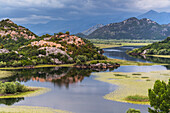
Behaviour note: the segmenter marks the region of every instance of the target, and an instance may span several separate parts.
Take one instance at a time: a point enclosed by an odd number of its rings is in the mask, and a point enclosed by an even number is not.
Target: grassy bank
[[[139,62],[131,61],[116,59],[109,59],[105,60],[96,60],[98,61],[102,61],[100,62],[105,61],[110,62],[117,63],[121,65],[160,65],[160,64],[156,63],[147,63]],[[32,67],[35,68],[40,68],[55,67],[74,67],[72,66],[76,64],[62,64],[60,65],[39,65]],[[0,68],[0,70],[10,70],[23,69],[30,69],[27,67],[3,67],[5,68]],[[5,77],[12,75],[11,74],[11,72],[7,71],[3,71],[3,72],[0,71],[0,76],[1,74],[2,73],[10,73],[5,75],[3,74],[1,75]],[[88,61],[89,64],[91,61]],[[163,65],[162,63],[161,66],[162,65]]]
[[[94,43],[95,46],[101,48],[101,49],[114,47],[127,46],[145,46],[149,44],[152,44],[150,43],[128,43],[114,44],[96,44]]]
[[[13,75],[13,72],[7,71],[0,71],[0,79],[8,77]]]
[[[68,64],[54,65],[50,65],[46,64],[48,65],[39,65],[32,67],[35,68],[41,68],[54,67],[71,67],[75,64]],[[30,69],[27,67],[2,67],[4,68],[0,68],[2,70],[9,70],[22,69]]]
[[[137,94],[138,96],[139,97],[146,97],[142,99],[145,99],[145,101],[148,95],[148,89],[153,87],[154,84],[156,80],[163,80],[167,82],[169,82],[168,81],[170,77],[170,71],[168,70],[164,71],[159,71],[144,73],[145,72],[132,73],[114,72],[95,73],[93,74],[97,77],[94,79],[101,81],[116,85],[119,87],[114,91],[104,96],[105,99],[116,101],[132,103],[137,104],[149,104],[149,102],[140,100],[143,98],[141,98],[136,98],[136,96]],[[131,99],[127,100],[127,99],[130,95],[131,97]],[[133,100],[134,97],[136,100]]]
[[[7,95],[0,96],[0,98],[15,98],[26,97],[30,97],[40,95],[49,91],[51,90],[48,88],[34,87],[29,87],[27,88],[31,91],[24,92],[20,92],[15,94]]]
[[[162,58],[170,58],[170,55],[147,55],[150,56]]]
[[[116,59],[109,59],[105,60],[97,60],[100,62],[104,61],[116,63],[120,64],[121,66],[132,65],[136,65],[140,66],[147,65],[145,66],[149,65],[147,66],[152,65],[167,65],[165,64],[151,63],[147,63],[139,62],[131,61]],[[89,62],[91,62],[90,60]]]
[[[71,113],[71,112],[60,110],[50,108],[46,107],[42,107],[30,106],[8,106],[4,107],[0,107],[0,113]]]
[[[118,47],[123,46],[145,46],[154,42],[160,41],[158,40],[121,40],[107,39],[109,40],[105,39],[90,39],[91,42],[94,43],[95,46],[102,48]]]

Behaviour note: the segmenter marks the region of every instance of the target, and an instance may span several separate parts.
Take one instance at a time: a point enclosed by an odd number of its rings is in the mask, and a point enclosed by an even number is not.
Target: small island
[[[45,88],[31,87],[27,87],[27,86],[20,84],[22,83],[16,82],[6,82],[4,83],[0,82],[0,98],[13,98],[26,97],[33,96],[44,93],[44,92],[49,91]]]

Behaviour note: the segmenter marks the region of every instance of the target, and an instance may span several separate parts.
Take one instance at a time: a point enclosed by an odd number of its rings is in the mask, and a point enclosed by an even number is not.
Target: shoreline
[[[121,64],[119,65],[122,66],[135,65],[140,66],[146,66],[144,65],[148,66],[151,65],[149,66],[154,65],[169,65],[167,64],[154,63],[150,63],[138,62],[125,60],[115,59],[109,59],[105,60],[92,60],[95,61],[100,61],[98,62],[102,61],[100,62],[105,61]],[[4,67],[0,68],[0,70],[11,70],[26,69],[34,69],[41,68],[56,67],[74,67],[75,64],[68,64],[54,65],[49,65],[43,64],[45,65],[38,65],[31,67],[28,66],[27,68],[27,66],[23,67]],[[88,63],[92,61],[87,61]]]
[[[25,92],[19,92],[16,94],[4,95],[0,96],[0,99],[11,98],[16,98],[29,97],[37,96],[45,93],[50,91],[52,89],[41,87],[31,87],[27,86],[27,88],[31,89],[35,89],[34,90]]]
[[[118,45],[114,44],[116,45],[112,44],[96,44],[94,43],[95,46],[100,48],[101,49],[111,48],[116,47],[129,46],[145,46],[150,44],[152,43],[123,43],[120,45]]]

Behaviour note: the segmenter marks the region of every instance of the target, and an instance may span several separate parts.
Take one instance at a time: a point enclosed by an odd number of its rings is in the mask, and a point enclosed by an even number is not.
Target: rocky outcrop
[[[86,65],[88,64],[76,65],[73,67],[80,68],[87,69],[85,68],[94,69],[101,69],[114,68],[120,67],[120,64],[116,63],[115,64],[105,63],[99,63],[95,64],[90,64]]]
[[[46,56],[49,56],[51,54],[57,55],[59,53],[63,55],[66,55],[68,58],[68,60],[73,60],[73,58],[72,58],[64,51],[55,47],[42,47],[37,50],[45,50],[46,52]],[[62,64],[62,61],[58,60],[60,59],[55,58],[51,59],[57,64]],[[39,56],[43,57],[45,56],[40,54]]]
[[[9,50],[5,49],[0,49],[0,54],[5,53],[9,53]]]
[[[53,42],[41,40],[39,41],[37,41],[31,42],[31,46],[36,46],[40,47],[47,46],[58,48],[64,48],[64,47],[60,45],[62,44],[57,44]]]

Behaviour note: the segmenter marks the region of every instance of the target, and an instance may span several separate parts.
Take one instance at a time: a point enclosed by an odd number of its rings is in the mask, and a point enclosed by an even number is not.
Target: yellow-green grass
[[[119,47],[123,45],[110,44],[94,44],[95,46],[101,48],[102,49],[106,48]]]
[[[0,98],[14,98],[27,97],[37,96],[47,92],[51,90],[49,88],[35,87],[29,87],[27,88],[32,90],[31,91],[16,93],[17,94],[6,95],[0,96]]]
[[[151,63],[138,62],[132,61],[123,60],[117,59],[109,59],[105,60],[98,60],[96,61],[103,62],[104,61],[116,63],[120,64],[122,66],[135,65],[141,66],[146,65],[146,66],[149,65],[147,66],[154,65],[167,65],[165,64]],[[87,62],[89,63],[92,61]]]
[[[101,49],[106,48],[116,47],[125,46],[145,46],[150,44],[152,43],[128,43],[114,44],[96,44],[94,43],[95,46],[101,48]]]
[[[157,57],[164,58],[170,58],[170,55],[146,55],[149,56]]]
[[[156,80],[163,80],[167,83],[170,77],[170,70],[167,70],[165,71],[164,71],[146,72],[131,73],[115,72],[110,72],[96,73],[92,74],[96,76],[95,79],[101,81],[117,85],[118,87],[116,90],[110,93],[105,95],[104,98],[110,100],[124,102],[132,103],[137,104],[149,104],[149,102],[131,101],[127,100],[128,95],[129,96],[133,96],[137,95],[142,96],[148,96],[148,90],[149,88],[153,88],[153,86]],[[121,76],[115,76],[116,74],[119,75],[123,75]]]
[[[71,67],[75,64],[63,64],[59,65],[39,65],[32,67],[35,68],[40,68],[53,67]],[[3,67],[5,68],[0,68],[2,70],[9,70],[22,69],[27,69],[29,67]]]
[[[0,71],[0,79],[8,77],[13,75],[13,72],[7,71]]]
[[[46,107],[42,107],[32,106],[8,106],[4,107],[0,107],[0,113],[71,113],[71,112],[60,110],[50,108]]]

